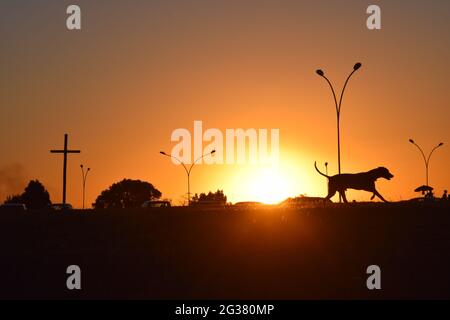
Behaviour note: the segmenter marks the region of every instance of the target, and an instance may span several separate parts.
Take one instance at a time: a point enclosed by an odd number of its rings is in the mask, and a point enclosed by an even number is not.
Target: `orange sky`
[[[0,77],[0,201],[8,194],[20,192],[29,178],[37,178],[47,186],[53,202],[61,202],[62,156],[50,155],[49,150],[62,147],[64,132],[69,133],[69,147],[82,149],[82,154],[69,156],[68,179],[68,202],[81,206],[81,183],[80,162],[93,168],[88,180],[87,203],[92,203],[100,192],[118,180],[131,178],[149,181],[177,205],[186,193],[186,180],[183,169],[159,154],[160,150],[170,151],[174,144],[170,140],[172,130],[179,128],[193,129],[193,120],[202,120],[204,128],[280,128],[280,161],[278,169],[248,165],[200,165],[192,170],[192,192],[223,189],[231,201],[262,200],[272,188],[282,196],[302,194],[322,196],[326,193],[325,180],[314,171],[313,163],[329,161],[329,173],[337,173],[335,115],[332,97],[325,81],[315,74],[316,68],[322,68],[339,90],[356,61],[364,65],[353,77],[344,98],[341,120],[342,166],[344,172],[365,171],[381,165],[388,167],[395,176],[393,180],[378,182],[380,192],[389,200],[407,199],[415,196],[413,188],[425,183],[424,165],[419,153],[407,140],[412,137],[427,151],[441,141],[448,143],[434,155],[430,165],[430,182],[439,195],[450,186],[450,174],[445,164],[450,161],[449,110],[448,105],[449,41],[448,1],[377,1],[382,10],[382,31],[369,31],[365,25],[367,2],[363,1],[138,1],[77,1],[82,10],[82,31],[67,31],[65,27],[65,10],[70,1],[47,1],[19,2],[10,0],[0,3],[1,68]],[[363,192],[351,192],[349,199],[368,200],[371,195]],[[8,178],[22,183],[9,185]]]

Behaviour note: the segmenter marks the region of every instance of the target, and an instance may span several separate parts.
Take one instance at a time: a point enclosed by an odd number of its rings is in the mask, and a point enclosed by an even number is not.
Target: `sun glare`
[[[249,188],[250,192],[249,196],[252,200],[268,204],[274,204],[282,201],[291,196],[295,195],[295,192],[289,177],[282,172],[279,168],[270,167],[261,169],[255,171],[249,182]]]

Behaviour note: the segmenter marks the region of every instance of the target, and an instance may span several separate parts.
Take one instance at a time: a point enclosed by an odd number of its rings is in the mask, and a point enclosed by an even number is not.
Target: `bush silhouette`
[[[38,209],[43,209],[49,207],[51,204],[50,197],[48,192],[45,188],[42,183],[37,180],[31,180],[27,186],[22,194],[20,195],[9,196],[5,202],[6,203],[22,203],[26,205],[27,209],[35,210]]]
[[[125,179],[117,183],[115,183],[106,190],[102,191],[92,206],[96,209],[119,208],[134,208],[139,207],[146,201],[159,199],[162,195],[160,191],[158,190],[150,183],[138,180]]]
[[[225,205],[227,201],[227,197],[224,193],[223,190],[218,190],[214,193],[210,191],[208,194],[203,193],[199,194],[201,195],[195,194],[191,201],[195,204],[197,203],[199,204],[208,202],[209,203],[214,203],[221,204]]]
[[[24,203],[23,202],[21,196],[22,195],[10,195],[12,196],[8,196],[4,202],[6,204]]]

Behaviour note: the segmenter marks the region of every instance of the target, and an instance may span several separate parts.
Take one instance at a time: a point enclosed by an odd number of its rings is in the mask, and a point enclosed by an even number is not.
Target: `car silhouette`
[[[67,204],[58,203],[56,204],[52,204],[51,208],[56,211],[62,211],[69,210],[73,210],[73,206],[71,204],[65,203]]]
[[[171,207],[171,205],[169,201],[157,201],[149,200],[144,202],[141,207],[143,208],[147,208],[164,207]]]

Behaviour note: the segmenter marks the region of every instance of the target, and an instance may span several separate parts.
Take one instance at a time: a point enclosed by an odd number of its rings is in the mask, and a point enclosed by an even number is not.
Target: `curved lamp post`
[[[189,170],[185,163],[184,164],[181,160],[174,156],[166,153],[164,151],[160,151],[160,154],[174,159],[180,163],[183,167],[186,172],[187,176],[188,200],[188,207],[190,204],[190,174],[194,166],[198,161],[207,156],[210,155],[214,154],[216,151],[217,150],[212,150],[211,152],[204,154],[198,158],[190,165]]]
[[[338,173],[341,174],[341,169],[340,146],[340,116],[343,96],[347,85],[349,80],[354,73],[363,65],[359,62],[354,65],[353,70],[349,75],[346,80],[340,95],[339,102],[338,104],[338,102],[336,94],[333,86],[330,81],[325,75],[324,71],[320,69],[316,70],[317,74],[325,79],[329,85],[331,89],[333,96],[334,99],[337,118],[337,138],[338,160]],[[340,203],[341,201],[341,195],[340,197]]]
[[[88,173],[89,173],[91,169],[89,168],[88,167],[86,171],[84,170],[84,166],[82,163],[80,166],[82,174],[82,182],[83,180],[82,188],[83,186],[82,195],[82,208],[85,209],[85,194],[86,184]]]
[[[419,150],[422,155],[425,164],[426,174],[426,186],[429,186],[429,165],[431,156],[435,150],[444,145],[444,143],[440,143],[432,149],[427,158],[425,155],[425,154],[422,149],[413,139],[409,139],[409,142],[416,146]]]

